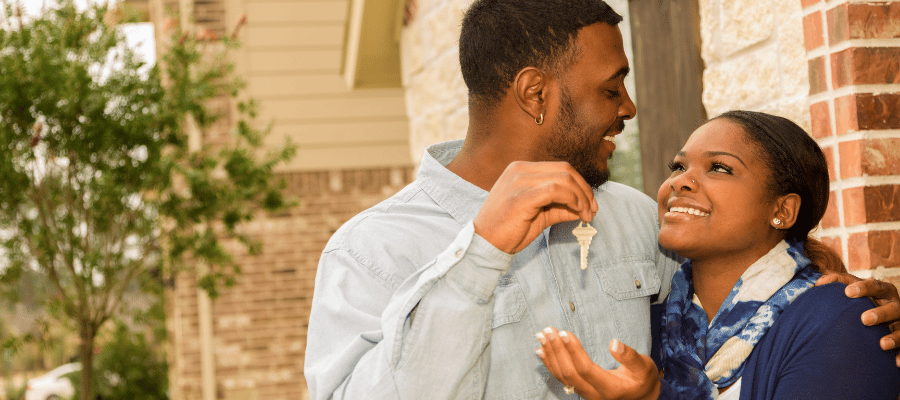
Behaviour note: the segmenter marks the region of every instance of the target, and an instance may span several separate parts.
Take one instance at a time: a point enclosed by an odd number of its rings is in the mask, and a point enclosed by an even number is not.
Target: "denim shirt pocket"
[[[604,293],[600,295],[598,300],[606,307],[609,318],[604,330],[613,338],[620,340],[643,354],[649,354],[650,346],[650,321],[649,306],[653,296],[660,292],[661,280],[657,267],[653,261],[643,257],[624,257],[608,261],[595,266],[589,266],[596,272]]]
[[[526,304],[523,292],[512,274],[508,274],[501,277],[494,292],[494,306],[492,318],[492,329],[495,329],[506,324],[517,322],[521,319],[526,310]]]
[[[621,301],[648,296],[658,293],[661,281],[657,267],[653,261],[644,258],[632,257],[626,257],[605,262],[592,268],[597,274],[605,292],[617,300]]]

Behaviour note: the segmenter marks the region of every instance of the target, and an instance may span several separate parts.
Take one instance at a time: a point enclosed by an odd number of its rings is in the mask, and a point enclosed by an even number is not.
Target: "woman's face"
[[[746,257],[751,263],[768,252],[781,238],[771,226],[776,210],[775,202],[768,189],[770,170],[759,155],[760,148],[748,140],[742,127],[726,119],[715,119],[695,130],[671,164],[672,173],[658,191],[658,209],[661,226],[658,240],[661,245],[695,261],[720,257],[737,258]]]

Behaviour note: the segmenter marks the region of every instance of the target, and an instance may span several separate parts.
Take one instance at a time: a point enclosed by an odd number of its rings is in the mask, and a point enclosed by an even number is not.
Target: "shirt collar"
[[[463,145],[464,140],[454,140],[429,146],[424,153],[417,176],[418,181],[423,189],[435,202],[449,213],[457,222],[464,224],[475,219],[481,207],[488,196],[488,192],[463,179],[445,167],[456,157]]]

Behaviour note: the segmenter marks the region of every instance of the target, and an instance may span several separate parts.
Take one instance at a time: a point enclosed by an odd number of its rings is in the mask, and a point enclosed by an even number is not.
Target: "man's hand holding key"
[[[474,222],[475,232],[500,250],[513,254],[525,248],[546,228],[560,222],[576,220],[591,221],[597,211],[597,205],[591,188],[577,172],[566,162],[513,162],[506,169],[491,189],[489,195]]]

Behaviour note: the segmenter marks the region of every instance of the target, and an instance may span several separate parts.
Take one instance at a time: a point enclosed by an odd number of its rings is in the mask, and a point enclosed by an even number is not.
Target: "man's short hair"
[[[602,0],[477,0],[470,7],[463,18],[459,44],[459,55],[463,78],[468,88],[471,106],[491,107],[497,104],[512,83],[517,73],[530,65],[545,71],[558,73],[578,57],[575,41],[578,31],[586,26],[601,22],[616,26],[623,18]]]

